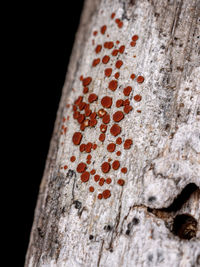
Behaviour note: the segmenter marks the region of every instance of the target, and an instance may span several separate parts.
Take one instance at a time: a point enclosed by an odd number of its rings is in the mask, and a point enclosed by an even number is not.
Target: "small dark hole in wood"
[[[180,214],[182,215],[177,215],[174,219],[172,231],[175,235],[179,236],[179,238],[184,239],[190,240],[192,238],[196,236],[197,228],[197,221],[195,218],[188,214]]]
[[[95,237],[93,235],[89,235],[89,240],[91,240]]]

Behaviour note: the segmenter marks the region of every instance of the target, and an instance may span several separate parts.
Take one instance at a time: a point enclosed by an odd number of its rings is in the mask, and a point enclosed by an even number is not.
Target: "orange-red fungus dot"
[[[112,56],[117,56],[118,52],[117,48],[116,50],[115,48],[112,52]]]
[[[106,181],[107,184],[110,184],[112,182],[111,178],[107,178]]]
[[[128,168],[125,167],[121,168],[121,172],[125,174],[126,172],[127,174],[127,169]]]
[[[138,76],[137,79],[138,84],[139,83],[143,83],[144,81],[144,77],[142,76]]]
[[[140,102],[142,98],[141,95],[135,95],[134,98],[135,101]]]
[[[88,143],[87,143],[85,147],[85,151],[88,153],[90,153],[92,148],[92,143],[90,142]]]
[[[107,150],[110,152],[114,152],[115,150],[116,145],[113,143],[111,143],[107,145]]]
[[[110,164],[108,162],[104,162],[101,166],[101,169],[103,173],[108,173],[110,169]]]
[[[121,186],[123,186],[125,182],[123,179],[120,179],[116,182]]]
[[[118,84],[117,80],[111,80],[109,83],[108,87],[111,91],[115,91],[117,88]]]
[[[99,135],[99,141],[104,142],[105,138],[105,134],[103,133]]]
[[[128,99],[124,100],[124,101],[123,105],[126,106],[126,105],[130,105],[130,101],[131,100]]]
[[[122,145],[122,138],[120,137],[119,136],[116,140],[116,144],[120,145],[121,143]]]
[[[89,189],[90,192],[94,192],[94,187],[92,186],[90,186]]]
[[[103,124],[101,124],[100,127],[100,131],[103,133],[105,133],[107,129],[107,125]]]
[[[105,76],[110,77],[112,73],[112,68],[107,68],[104,70]]]
[[[99,194],[98,195],[98,199],[102,199],[102,197],[103,197],[101,193]]]
[[[124,27],[123,26],[123,22],[121,21],[119,21],[118,26],[120,28]]]
[[[79,96],[75,102],[73,103],[76,105],[78,105],[82,102],[83,98],[82,96]]]
[[[90,154],[88,155],[87,156],[87,160],[91,160],[92,156]]]
[[[123,61],[119,60],[118,60],[115,65],[116,67],[116,68],[120,69],[123,64]]]
[[[141,110],[137,110],[138,113],[141,113]]]
[[[83,75],[81,75],[79,79],[80,79],[81,82],[83,79]]]
[[[119,108],[119,107],[123,106],[124,101],[122,99],[118,99],[116,102],[116,107]]]
[[[102,46],[103,45],[97,45],[95,49],[95,51],[97,54],[101,52]]]
[[[120,74],[118,71],[117,74],[116,72],[114,76],[117,80],[119,78]]]
[[[114,113],[113,115],[113,119],[116,123],[117,122],[121,121],[124,117],[124,115],[122,111],[118,111]]]
[[[84,87],[83,90],[84,95],[85,94],[88,93],[89,90],[88,87]]]
[[[98,112],[98,115],[101,119],[104,115],[105,117],[106,112],[107,113],[104,109],[100,109]]]
[[[104,48],[111,49],[113,48],[114,44],[113,42],[105,42],[104,44]]]
[[[111,15],[111,19],[115,19],[114,18],[116,14],[113,12]]]
[[[136,74],[131,74],[130,78],[133,80],[134,80],[136,76],[134,75]]]
[[[92,79],[91,77],[88,77],[84,78],[82,82],[84,87],[89,85],[91,83]]]
[[[119,169],[120,165],[120,162],[117,160],[115,160],[112,164],[112,168],[115,170]]]
[[[65,171],[68,167],[66,164],[64,167]]]
[[[79,109],[82,110],[85,108],[86,104],[85,102],[81,102],[79,105]]]
[[[110,129],[110,133],[114,136],[116,136],[120,134],[121,132],[121,127],[119,125],[115,124],[114,123]]]
[[[75,155],[74,157],[73,155],[70,159],[71,162],[74,162],[76,159]]]
[[[100,178],[100,176],[99,175],[95,175],[94,178],[95,182],[98,182]]]
[[[105,55],[102,59],[102,63],[107,64],[109,62],[110,58],[108,55]]]
[[[132,90],[132,87],[130,86],[128,86],[124,88],[123,92],[125,96],[129,96]]]
[[[136,43],[135,41],[131,41],[130,43],[131,47],[135,47]]]
[[[83,182],[87,182],[89,180],[90,174],[89,172],[83,172],[81,175],[81,181]]]
[[[94,143],[92,147],[94,151],[97,147],[97,144]]]
[[[122,55],[125,49],[125,46],[123,44],[121,47],[120,45],[119,51]]]
[[[94,30],[93,35],[96,36],[98,32],[96,30],[95,32]]]
[[[121,151],[117,151],[116,154],[118,156],[122,155],[121,154]]]
[[[138,39],[138,35],[134,35],[133,37],[132,35],[132,41],[137,41]]]
[[[87,167],[85,163],[82,162],[78,164],[77,169],[76,169],[78,173],[82,173],[86,170],[86,166]]]
[[[126,139],[124,145],[124,149],[130,149],[130,148],[132,144],[133,143],[131,139]]]
[[[100,58],[96,58],[98,59],[94,59],[92,65],[94,67],[100,63]]]
[[[81,144],[79,148],[80,149],[80,153],[81,152],[85,151],[85,144]]]
[[[99,97],[95,94],[93,93],[89,95],[88,99],[89,103],[91,103],[97,100],[98,98]]]
[[[104,178],[100,178],[99,183],[100,186],[103,186],[104,185],[105,179]]]
[[[108,162],[111,162],[113,160],[110,158],[108,158]]]
[[[85,115],[81,114],[80,114],[77,119],[77,121],[81,124],[85,119]]]
[[[106,25],[103,25],[100,30],[101,30],[101,34],[105,34],[107,27]]]
[[[96,172],[95,168],[94,170],[93,168],[90,172],[91,175],[94,175]]]
[[[103,116],[102,121],[104,124],[108,124],[110,121],[110,115],[109,114],[105,114],[107,115]]]
[[[96,112],[93,112],[90,116],[90,118],[91,120],[95,119],[97,115]]]
[[[106,199],[110,197],[111,195],[110,190],[106,189],[108,190],[104,190],[102,193],[103,198]]]
[[[105,108],[110,108],[112,105],[112,98],[108,96],[104,96],[106,97],[103,97],[101,101],[101,105]]]
[[[90,109],[86,109],[85,112],[85,116],[88,117],[89,117],[92,111]]]
[[[74,144],[75,145],[79,145],[82,139],[82,134],[79,132],[75,132],[72,138],[72,140]]]
[[[126,105],[124,108],[124,112],[127,114],[134,108],[130,105]]]

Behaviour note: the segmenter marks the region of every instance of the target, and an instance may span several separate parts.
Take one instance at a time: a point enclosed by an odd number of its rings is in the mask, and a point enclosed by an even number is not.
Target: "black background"
[[[13,7],[12,14],[8,14],[12,21],[8,30],[9,40],[9,68],[13,70],[9,74],[7,82],[9,86],[9,94],[8,98],[9,104],[12,108],[12,111],[8,118],[9,129],[11,144],[11,151],[8,156],[12,160],[9,160],[9,169],[6,171],[10,174],[12,185],[12,204],[6,209],[11,217],[10,221],[12,226],[9,231],[11,238],[8,249],[12,251],[14,263],[8,266],[23,266],[29,239],[39,187],[43,173],[50,142],[62,89],[75,36],[78,27],[84,0],[78,0],[74,1],[68,1],[63,5],[56,1],[46,4],[24,4],[20,6]],[[15,257],[13,252],[17,252]]]

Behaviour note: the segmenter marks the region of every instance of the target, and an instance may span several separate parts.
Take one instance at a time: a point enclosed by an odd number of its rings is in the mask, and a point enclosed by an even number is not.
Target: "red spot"
[[[107,64],[109,62],[110,58],[108,55],[106,55],[102,58],[102,62],[105,64]]]
[[[108,158],[108,162],[111,162],[113,160],[110,158]]]
[[[119,107],[123,106],[124,101],[122,99],[118,99],[116,102],[116,107],[119,108]]]
[[[121,151],[117,151],[116,154],[118,156],[122,155],[121,154]]]
[[[86,144],[85,147],[85,151],[88,153],[90,153],[92,148],[92,143],[90,142]]]
[[[133,80],[134,80],[136,76],[134,75],[136,74],[131,74],[130,78]]]
[[[90,119],[90,126],[93,127],[97,124],[97,120],[96,119],[92,119],[91,121]]]
[[[77,119],[77,121],[81,124],[84,120],[85,119],[85,115],[81,114],[80,114]]]
[[[121,132],[121,127],[119,125],[115,124],[114,123],[110,129],[110,133],[114,136],[116,136],[120,134]]]
[[[103,173],[108,173],[110,169],[110,164],[108,162],[104,162],[101,166],[101,169]]]
[[[114,44],[113,42],[105,42],[104,44],[104,48],[111,49],[113,48]]]
[[[68,167],[66,164],[64,167],[65,171]]]
[[[100,176],[99,175],[95,175],[94,178],[95,182],[98,182],[100,178]]]
[[[102,199],[102,197],[103,197],[101,193],[99,194],[98,195],[98,199]]]
[[[110,108],[112,105],[112,98],[108,96],[104,96],[106,97],[103,97],[101,101],[101,105],[105,108]]]
[[[125,49],[125,46],[123,44],[121,47],[120,45],[119,51],[122,55]]]
[[[110,190],[106,189],[108,190],[104,190],[102,193],[103,198],[106,199],[110,197],[111,195]]]
[[[79,109],[82,110],[85,108],[86,104],[85,102],[81,102],[79,105]]]
[[[110,121],[110,116],[111,115],[107,114],[102,118],[102,122],[105,124],[108,124]]]
[[[117,160],[115,160],[112,164],[112,168],[115,170],[119,169],[120,165],[120,162]]]
[[[81,75],[79,79],[80,79],[81,82],[83,79],[83,75]]]
[[[112,52],[112,56],[117,56],[118,52],[117,48],[116,50],[115,48]]]
[[[104,25],[102,26],[100,32],[101,30],[101,34],[105,34],[107,27],[108,26]]]
[[[91,120],[95,119],[97,115],[96,112],[93,112],[90,116],[90,118]]]
[[[88,87],[84,87],[83,90],[84,95],[85,94],[88,93],[88,89],[89,91]]]
[[[138,35],[134,35],[133,37],[132,35],[132,41],[137,41],[138,39]]]
[[[134,41],[130,42],[131,47],[135,47],[136,43],[137,42]]]
[[[105,74],[105,76],[110,77],[112,73],[112,68],[106,68],[104,72]]]
[[[82,102],[83,98],[82,96],[79,96],[75,102],[73,103],[76,105],[78,105]]]
[[[116,145],[114,143],[110,143],[109,145],[108,143],[107,150],[110,152],[114,152],[115,150]]]
[[[106,181],[107,184],[110,184],[112,182],[111,178],[107,178]]]
[[[98,116],[101,118],[107,113],[104,109],[100,109],[98,112]]]
[[[128,168],[124,167],[122,169],[121,167],[121,172],[125,174],[127,173],[127,169]]]
[[[74,157],[73,155],[70,159],[71,162],[74,162],[76,159],[75,155]]]
[[[91,103],[97,100],[98,98],[99,97],[95,94],[93,93],[89,95],[88,99],[89,103]]]
[[[77,169],[76,169],[78,173],[83,173],[86,169],[87,167],[85,163],[82,162],[78,164]]]
[[[94,170],[93,168],[90,172],[91,175],[94,175],[96,172],[95,168]]]
[[[124,145],[124,149],[130,149],[130,148],[132,144],[133,143],[131,139],[126,139]]]
[[[96,58],[98,59],[94,59],[92,65],[94,67],[100,63],[100,58]]]
[[[126,99],[123,104],[125,106],[130,104],[130,103],[129,99]]]
[[[103,134],[104,133],[107,131],[107,125],[103,124],[101,124],[100,126],[100,130]]]
[[[143,83],[144,81],[144,77],[142,76],[138,76],[137,79],[138,84],[139,83]]]
[[[123,22],[121,20],[118,24],[118,27],[121,28],[123,27]]]
[[[92,156],[90,154],[88,155],[87,156],[87,160],[91,160]]]
[[[81,174],[81,181],[83,182],[87,182],[89,180],[90,174],[89,172],[85,172]]]
[[[75,132],[72,138],[72,140],[74,144],[75,145],[79,145],[82,139],[82,134],[79,132]]]
[[[121,42],[118,40],[117,39],[116,44],[119,44]]]
[[[94,151],[97,147],[97,144],[94,143],[92,147]]]
[[[96,36],[98,32],[96,30],[95,32],[94,30],[93,35]]]
[[[97,45],[95,49],[95,51],[97,54],[101,52],[102,46],[103,45]]]
[[[119,60],[118,60],[115,65],[116,67],[116,68],[120,69],[123,64],[123,61]]]
[[[99,141],[104,142],[105,138],[105,134],[103,133],[99,135]]]
[[[135,101],[140,102],[142,98],[141,95],[135,95],[134,98]]]
[[[92,79],[91,77],[86,77],[88,78],[84,78],[82,82],[84,87],[89,85],[91,83]]]
[[[116,140],[116,144],[120,145],[121,143],[122,145],[122,138],[120,137],[119,136]]]
[[[123,186],[125,182],[123,179],[120,179],[116,182],[121,186]]]
[[[116,72],[114,76],[117,80],[119,78],[120,74],[118,71],[117,74]]]
[[[85,116],[88,117],[90,116],[92,111],[90,109],[86,109],[85,112]]]
[[[92,186],[90,186],[89,189],[90,192],[94,192],[94,187]]]
[[[85,150],[85,144],[81,144],[79,148],[80,150],[80,152],[84,152]]]
[[[114,18],[116,14],[114,13],[111,14],[111,19],[115,19]]]
[[[99,183],[100,186],[103,186],[104,185],[105,179],[104,178],[100,178]]]
[[[125,96],[129,96],[132,90],[132,87],[130,86],[128,86],[124,88],[123,92]]]
[[[108,86],[109,89],[113,91],[115,91],[117,88],[118,84],[117,80],[111,80]]]
[[[114,113],[113,115],[113,119],[116,123],[117,122],[121,121],[124,117],[124,115],[122,111],[118,111]]]
[[[127,114],[134,108],[130,105],[126,105],[124,108],[124,112]]]

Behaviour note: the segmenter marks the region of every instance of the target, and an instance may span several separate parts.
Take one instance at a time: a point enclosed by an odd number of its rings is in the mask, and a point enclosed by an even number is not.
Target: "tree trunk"
[[[199,93],[200,63],[199,33],[200,25],[200,0],[86,0],[70,62],[56,121],[45,170],[40,189],[25,266],[149,266],[200,266],[200,97]]]

